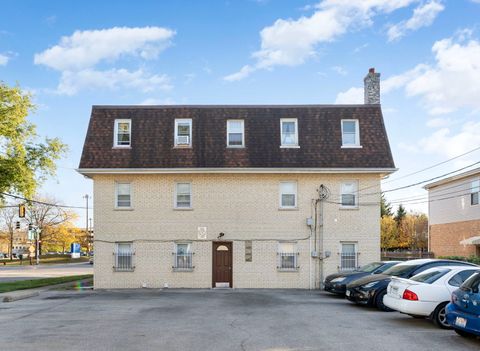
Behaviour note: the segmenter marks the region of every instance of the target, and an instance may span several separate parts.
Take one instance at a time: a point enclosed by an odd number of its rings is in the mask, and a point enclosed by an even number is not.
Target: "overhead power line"
[[[51,203],[46,202],[37,200],[30,199],[20,196],[7,193],[3,192],[0,192],[0,196],[1,195],[13,198],[18,200],[22,200],[28,202],[40,204],[48,206],[49,206],[61,208],[83,209],[87,207],[77,206],[63,205]]]

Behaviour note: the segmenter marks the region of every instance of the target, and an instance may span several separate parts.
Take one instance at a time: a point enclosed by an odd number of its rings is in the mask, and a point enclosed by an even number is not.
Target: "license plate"
[[[464,318],[460,317],[456,317],[455,321],[455,325],[460,327],[465,328],[467,323],[467,320]]]
[[[346,296],[349,297],[351,293],[350,290],[346,290]]]

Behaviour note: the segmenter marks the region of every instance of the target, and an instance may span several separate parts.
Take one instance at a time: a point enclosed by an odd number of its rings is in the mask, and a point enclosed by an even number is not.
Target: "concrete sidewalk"
[[[57,264],[45,264],[37,266],[36,265],[30,266],[0,266],[0,282],[9,282],[21,280],[26,280],[44,278],[48,278],[75,275],[80,275],[93,274],[93,266],[87,262],[83,262],[79,263]]]

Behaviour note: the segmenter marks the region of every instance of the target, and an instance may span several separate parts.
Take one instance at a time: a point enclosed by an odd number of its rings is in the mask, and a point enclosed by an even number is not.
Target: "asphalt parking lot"
[[[137,290],[133,291],[48,291],[35,298],[8,303],[0,303],[0,345],[10,350],[33,348],[37,350],[264,350],[274,351],[301,350],[450,350],[479,350],[480,339],[469,340],[456,335],[453,331],[439,329],[426,320],[418,320],[395,312],[385,313],[355,305],[324,292],[295,290]]]

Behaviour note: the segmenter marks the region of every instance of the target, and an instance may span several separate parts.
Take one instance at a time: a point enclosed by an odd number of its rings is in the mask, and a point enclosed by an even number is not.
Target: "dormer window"
[[[285,118],[280,120],[281,136],[281,147],[298,147],[298,123],[296,118]]]
[[[244,121],[242,120],[228,120],[227,123],[227,146],[230,147],[244,147]]]
[[[192,139],[192,119],[175,119],[175,128],[174,143],[175,147],[191,147]]]
[[[114,135],[114,147],[127,147],[127,148],[131,146],[131,120],[129,119],[117,119],[115,120]]]
[[[359,124],[358,120],[354,119],[350,119],[341,121],[342,137],[342,147],[348,148],[349,147],[355,148],[356,147],[361,147],[360,145],[359,128]]]

